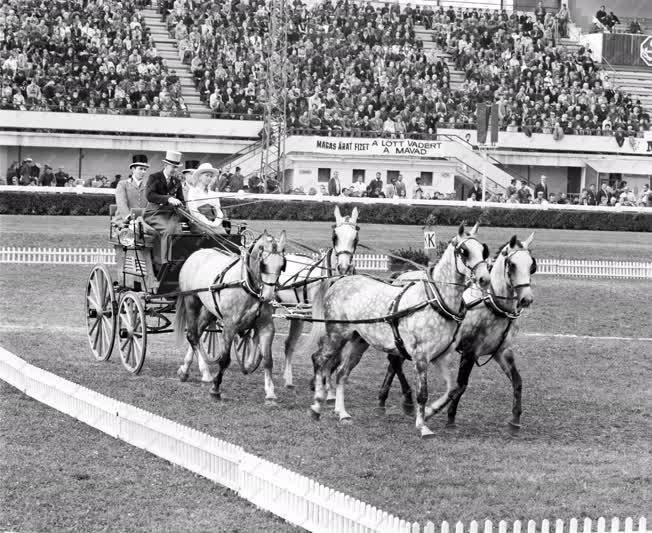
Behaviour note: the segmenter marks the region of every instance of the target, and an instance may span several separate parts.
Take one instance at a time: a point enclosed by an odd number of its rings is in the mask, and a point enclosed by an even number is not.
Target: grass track
[[[650,453],[650,399],[646,380],[650,373],[651,347],[644,342],[523,338],[518,345],[519,365],[524,378],[524,429],[520,438],[511,438],[504,429],[511,405],[510,385],[494,364],[475,370],[459,411],[459,430],[445,431],[443,416],[432,422],[437,438],[424,444],[416,436],[412,421],[396,413],[380,418],[373,414],[374,402],[382,377],[385,359],[370,351],[351,377],[347,402],[356,423],[351,428],[339,427],[334,417],[328,415],[317,425],[308,418],[310,364],[300,356],[295,370],[297,393],[283,390],[276,379],[281,407],[272,410],[262,407],[262,375],[242,376],[233,366],[225,377],[223,402],[210,402],[206,388],[196,381],[181,385],[173,375],[181,360],[181,350],[173,345],[172,336],[153,336],[142,376],[132,377],[122,369],[116,352],[109,364],[93,362],[84,333],[37,333],[0,331],[0,344],[31,362],[98,391],[223,438],[328,485],[411,520],[532,519],[611,515],[649,515]],[[535,276],[535,305],[524,318],[522,330],[595,335],[648,336],[652,313],[647,296],[649,285],[642,282],[599,282],[555,279]],[[82,324],[83,289],[88,269],[81,267],[4,265],[0,282],[0,324],[66,326]],[[276,376],[280,377],[282,340],[280,336],[275,343]],[[398,402],[398,391],[393,391],[390,401]],[[26,311],[24,302],[35,302]]]
[[[285,532],[299,531],[268,513],[257,511],[234,493],[207,480],[145,452],[101,433],[32,399],[0,381],[0,491],[0,530],[29,532],[96,531],[121,531],[138,532],[161,531],[207,531],[230,532],[263,531]],[[35,420],[38,424],[26,424],[26,419]]]
[[[652,233],[610,232],[537,229],[533,248],[537,257],[546,258],[625,260],[638,261],[652,261]],[[107,247],[108,224],[107,217],[76,217],[0,215],[0,246],[74,247]],[[360,216],[361,231],[360,243],[376,248],[380,251],[409,246],[421,248],[423,244],[422,226],[364,224],[364,210]],[[289,237],[315,247],[327,248],[330,244],[331,223],[325,222],[281,221],[255,221],[249,223],[252,229],[262,231],[266,228],[276,233],[286,228]],[[490,246],[492,252],[515,234],[524,239],[533,230],[520,228],[499,228],[481,227],[479,236]],[[447,240],[454,235],[456,227],[440,227],[438,238]]]

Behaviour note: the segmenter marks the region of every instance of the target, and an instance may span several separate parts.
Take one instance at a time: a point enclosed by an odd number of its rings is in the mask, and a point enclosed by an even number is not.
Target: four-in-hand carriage
[[[169,236],[169,260],[158,269],[153,260],[153,247],[158,245],[153,237],[145,233],[137,219],[142,216],[143,209],[132,209],[132,223],[120,230],[110,223],[109,240],[114,246],[116,254],[116,264],[112,274],[109,266],[102,264],[94,266],[88,279],[86,290],[86,319],[89,342],[94,357],[99,361],[107,361],[110,357],[117,339],[122,364],[130,373],[137,374],[141,371],[145,358],[148,334],[166,333],[173,331],[170,320],[166,315],[174,313],[178,290],[178,279],[180,270],[185,260],[194,252],[203,248],[215,248],[216,242],[210,235],[192,233],[184,227],[184,232]],[[220,249],[227,249],[235,255],[239,255],[242,247],[251,243],[255,235],[241,223],[234,234],[219,235]],[[216,325],[206,331],[203,338],[207,351],[212,353],[219,330]],[[115,213],[115,206],[111,206],[110,215]]]

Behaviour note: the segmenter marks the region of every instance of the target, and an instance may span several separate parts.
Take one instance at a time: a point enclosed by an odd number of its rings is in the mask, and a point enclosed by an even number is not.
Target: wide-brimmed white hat
[[[197,177],[201,174],[205,173],[209,173],[215,175],[215,176],[219,175],[219,170],[215,168],[209,163],[202,163],[192,174],[193,178]]]
[[[182,155],[180,152],[172,151],[167,151],[165,157],[163,158],[163,162],[176,166],[180,166],[181,165],[181,161]]]

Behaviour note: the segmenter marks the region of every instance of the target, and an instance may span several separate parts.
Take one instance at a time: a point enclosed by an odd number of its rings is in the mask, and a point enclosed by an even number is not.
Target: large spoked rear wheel
[[[130,291],[124,294],[120,302],[119,311],[118,333],[120,354],[123,366],[130,372],[137,375],[141,370],[144,363],[147,345],[147,333],[145,311],[143,301],[138,294]]]
[[[221,333],[220,331],[216,331],[216,327],[214,323],[209,328],[209,329],[204,332],[201,340],[209,358],[211,363],[215,363],[219,361],[218,346],[218,338]]]
[[[107,268],[103,265],[96,265],[91,272],[88,279],[86,291],[86,318],[88,338],[92,353],[97,361],[108,361],[113,351],[117,318],[116,315],[117,307],[112,278]]]
[[[262,360],[262,353],[253,328],[244,334],[237,334],[234,339],[232,349],[239,364],[242,372],[246,375],[255,372]]]

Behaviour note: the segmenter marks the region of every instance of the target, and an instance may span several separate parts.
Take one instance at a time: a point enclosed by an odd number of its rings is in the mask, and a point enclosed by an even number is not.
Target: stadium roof
[[[586,161],[586,164],[595,170],[600,173],[615,173],[639,175],[652,175],[652,157],[649,161],[633,160],[629,161],[625,160],[609,160],[607,159],[591,160]]]

